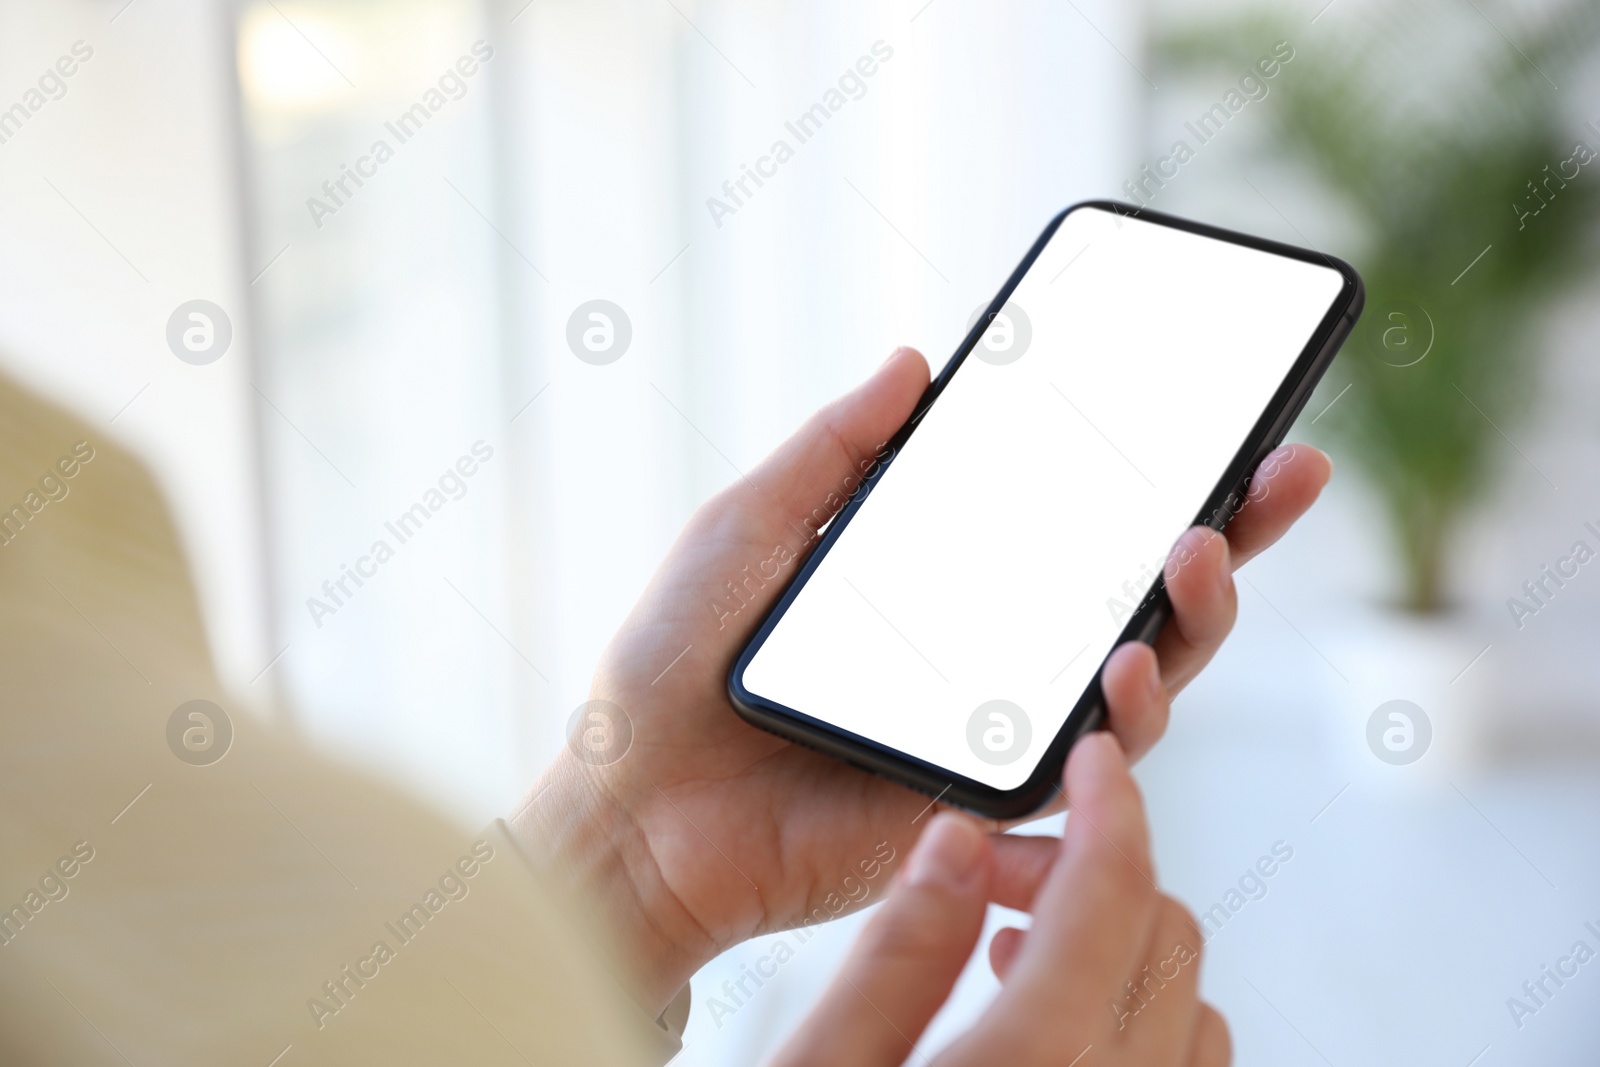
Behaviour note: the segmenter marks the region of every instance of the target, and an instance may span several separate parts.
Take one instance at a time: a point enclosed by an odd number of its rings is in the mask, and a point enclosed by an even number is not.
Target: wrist
[[[655,1018],[665,1010],[696,970],[717,952],[713,940],[671,892],[662,878],[651,843],[626,801],[625,785],[607,768],[590,767],[563,751],[507,823],[518,845],[554,884],[591,913],[606,937],[619,981],[639,1006]]]

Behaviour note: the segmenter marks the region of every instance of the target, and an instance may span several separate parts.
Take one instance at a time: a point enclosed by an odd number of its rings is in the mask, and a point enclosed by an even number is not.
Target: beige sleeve
[[[454,824],[405,793],[319,755],[295,737],[231,708],[233,736],[225,757],[206,765],[181,760],[168,740],[169,718],[188,700],[230,704],[213,679],[191,584],[167,514],[145,470],[96,432],[0,380],[0,1030],[0,1062],[23,1064],[434,1064],[661,1064],[677,1043],[616,990],[570,908],[558,907],[498,824],[481,833]]]

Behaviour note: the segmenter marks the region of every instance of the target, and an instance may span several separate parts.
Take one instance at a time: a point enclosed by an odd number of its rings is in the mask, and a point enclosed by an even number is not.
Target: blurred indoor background
[[[1164,882],[1212,923],[1205,992],[1231,1020],[1240,1064],[1593,1064],[1600,1031],[1600,964],[1533,1002],[1523,989],[1600,921],[1600,566],[1600,373],[1593,356],[1600,66],[1594,5],[1494,0],[1298,0],[1257,5],[1073,0],[731,3],[726,0],[0,0],[0,109],[24,100],[24,117],[0,120],[0,365],[143,456],[167,491],[193,564],[217,663],[239,710],[283,721],[448,808],[470,826],[505,813],[556,749],[602,647],[691,510],[903,342],[942,362],[1050,215],[1084,197],[1127,199],[1346,256],[1369,282],[1367,318],[1293,433],[1335,457],[1335,484],[1281,547],[1241,572],[1239,628],[1211,669],[1178,701],[1169,738],[1142,766]],[[706,1007],[723,980],[768,952],[758,941],[701,973],[681,1064],[750,1064],[796,1022],[852,937],[853,919],[813,940],[731,1018]],[[730,213],[711,206],[794,120],[867,55],[880,60],[831,120]],[[347,598],[323,591],[476,445],[477,473],[449,485],[450,503]],[[214,302],[233,327],[223,358],[199,366],[173,358],[167,320],[189,300]],[[569,317],[592,299],[620,307],[631,337],[613,362],[581,360],[567,342]],[[994,992],[981,952],[923,1046],[938,1047]],[[1410,701],[1411,748],[1383,743],[1390,700]],[[66,55],[77,68],[34,109],[24,95]],[[1270,880],[1247,875],[1274,846],[1293,855]]]

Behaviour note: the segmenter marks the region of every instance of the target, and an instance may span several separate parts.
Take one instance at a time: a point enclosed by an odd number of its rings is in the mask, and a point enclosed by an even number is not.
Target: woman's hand
[[[1202,936],[1190,913],[1155,887],[1141,798],[1116,739],[1102,732],[1082,739],[1070,754],[1065,776],[1073,807],[1062,841],[1029,839],[1049,852],[1033,878],[1008,883],[998,870],[994,841],[963,815],[941,814],[917,844],[883,907],[873,916],[831,986],[775,1060],[773,1067],[893,1067],[907,1061],[915,1042],[946,998],[976,945],[990,898],[1024,893],[1027,899],[1009,902],[1034,913],[1031,930],[1004,929],[991,941],[991,961],[1004,987],[977,1023],[934,1060],[935,1067],[1035,1067],[1225,1067],[1232,1059],[1227,1028],[1219,1015],[1197,998]]]
[[[564,750],[511,821],[513,832],[552,863],[601,913],[629,954],[631,992],[644,1007],[658,1013],[697,969],[721,951],[750,937],[852,909],[877,898],[861,874],[908,850],[933,817],[926,797],[749,726],[733,711],[724,688],[731,663],[805,555],[811,533],[841,507],[888,438],[908,419],[930,379],[922,355],[902,347],[860,387],[820,411],[757,468],[698,509],[603,656],[590,694],[623,708],[632,728],[632,747],[614,764],[594,767]],[[1174,615],[1154,645],[1127,644],[1110,656],[1103,677],[1111,730],[1131,759],[1144,754],[1166,730],[1170,698],[1204,667],[1231,628],[1237,606],[1231,570],[1275,541],[1317,497],[1331,469],[1322,452],[1297,444],[1275,452],[1257,475],[1247,504],[1223,536],[1197,527],[1183,535],[1166,570]],[[1026,839],[1003,837],[994,842],[996,868],[1003,873],[1033,862]]]

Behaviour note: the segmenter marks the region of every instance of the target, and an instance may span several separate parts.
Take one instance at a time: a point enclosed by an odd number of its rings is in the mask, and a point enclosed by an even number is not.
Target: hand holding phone
[[[863,863],[881,876],[891,872],[939,809],[927,797],[751,726],[736,714],[727,697],[727,671],[804,557],[799,528],[820,509],[825,522],[844,502],[838,490],[912,416],[929,383],[928,366],[917,352],[900,348],[860,386],[821,410],[765,460],[697,510],[608,647],[596,671],[590,694],[623,710],[631,727],[631,745],[615,759],[595,760],[578,745],[564,750],[509,821],[513,830],[602,911],[614,933],[636,949],[636,970],[620,976],[639,1002],[659,1013],[687,979],[715,954],[745,939],[856,910],[880,899],[884,878],[864,879]],[[1132,761],[1149,749],[1165,729],[1167,702],[1208,662],[1232,625],[1230,566],[1270,546],[1309,507],[1329,475],[1326,457],[1303,444],[1265,480],[1271,490],[1243,508],[1222,539],[1206,539],[1169,587],[1173,621],[1154,646],[1126,645],[1113,654],[1102,673],[1109,725]],[[724,619],[728,586],[782,543],[802,553],[775,580],[752,586],[740,611]],[[1032,863],[1027,838],[995,838],[997,878],[1019,879]],[[1149,683],[1158,656],[1161,685]],[[873,868],[881,851],[895,858]]]

